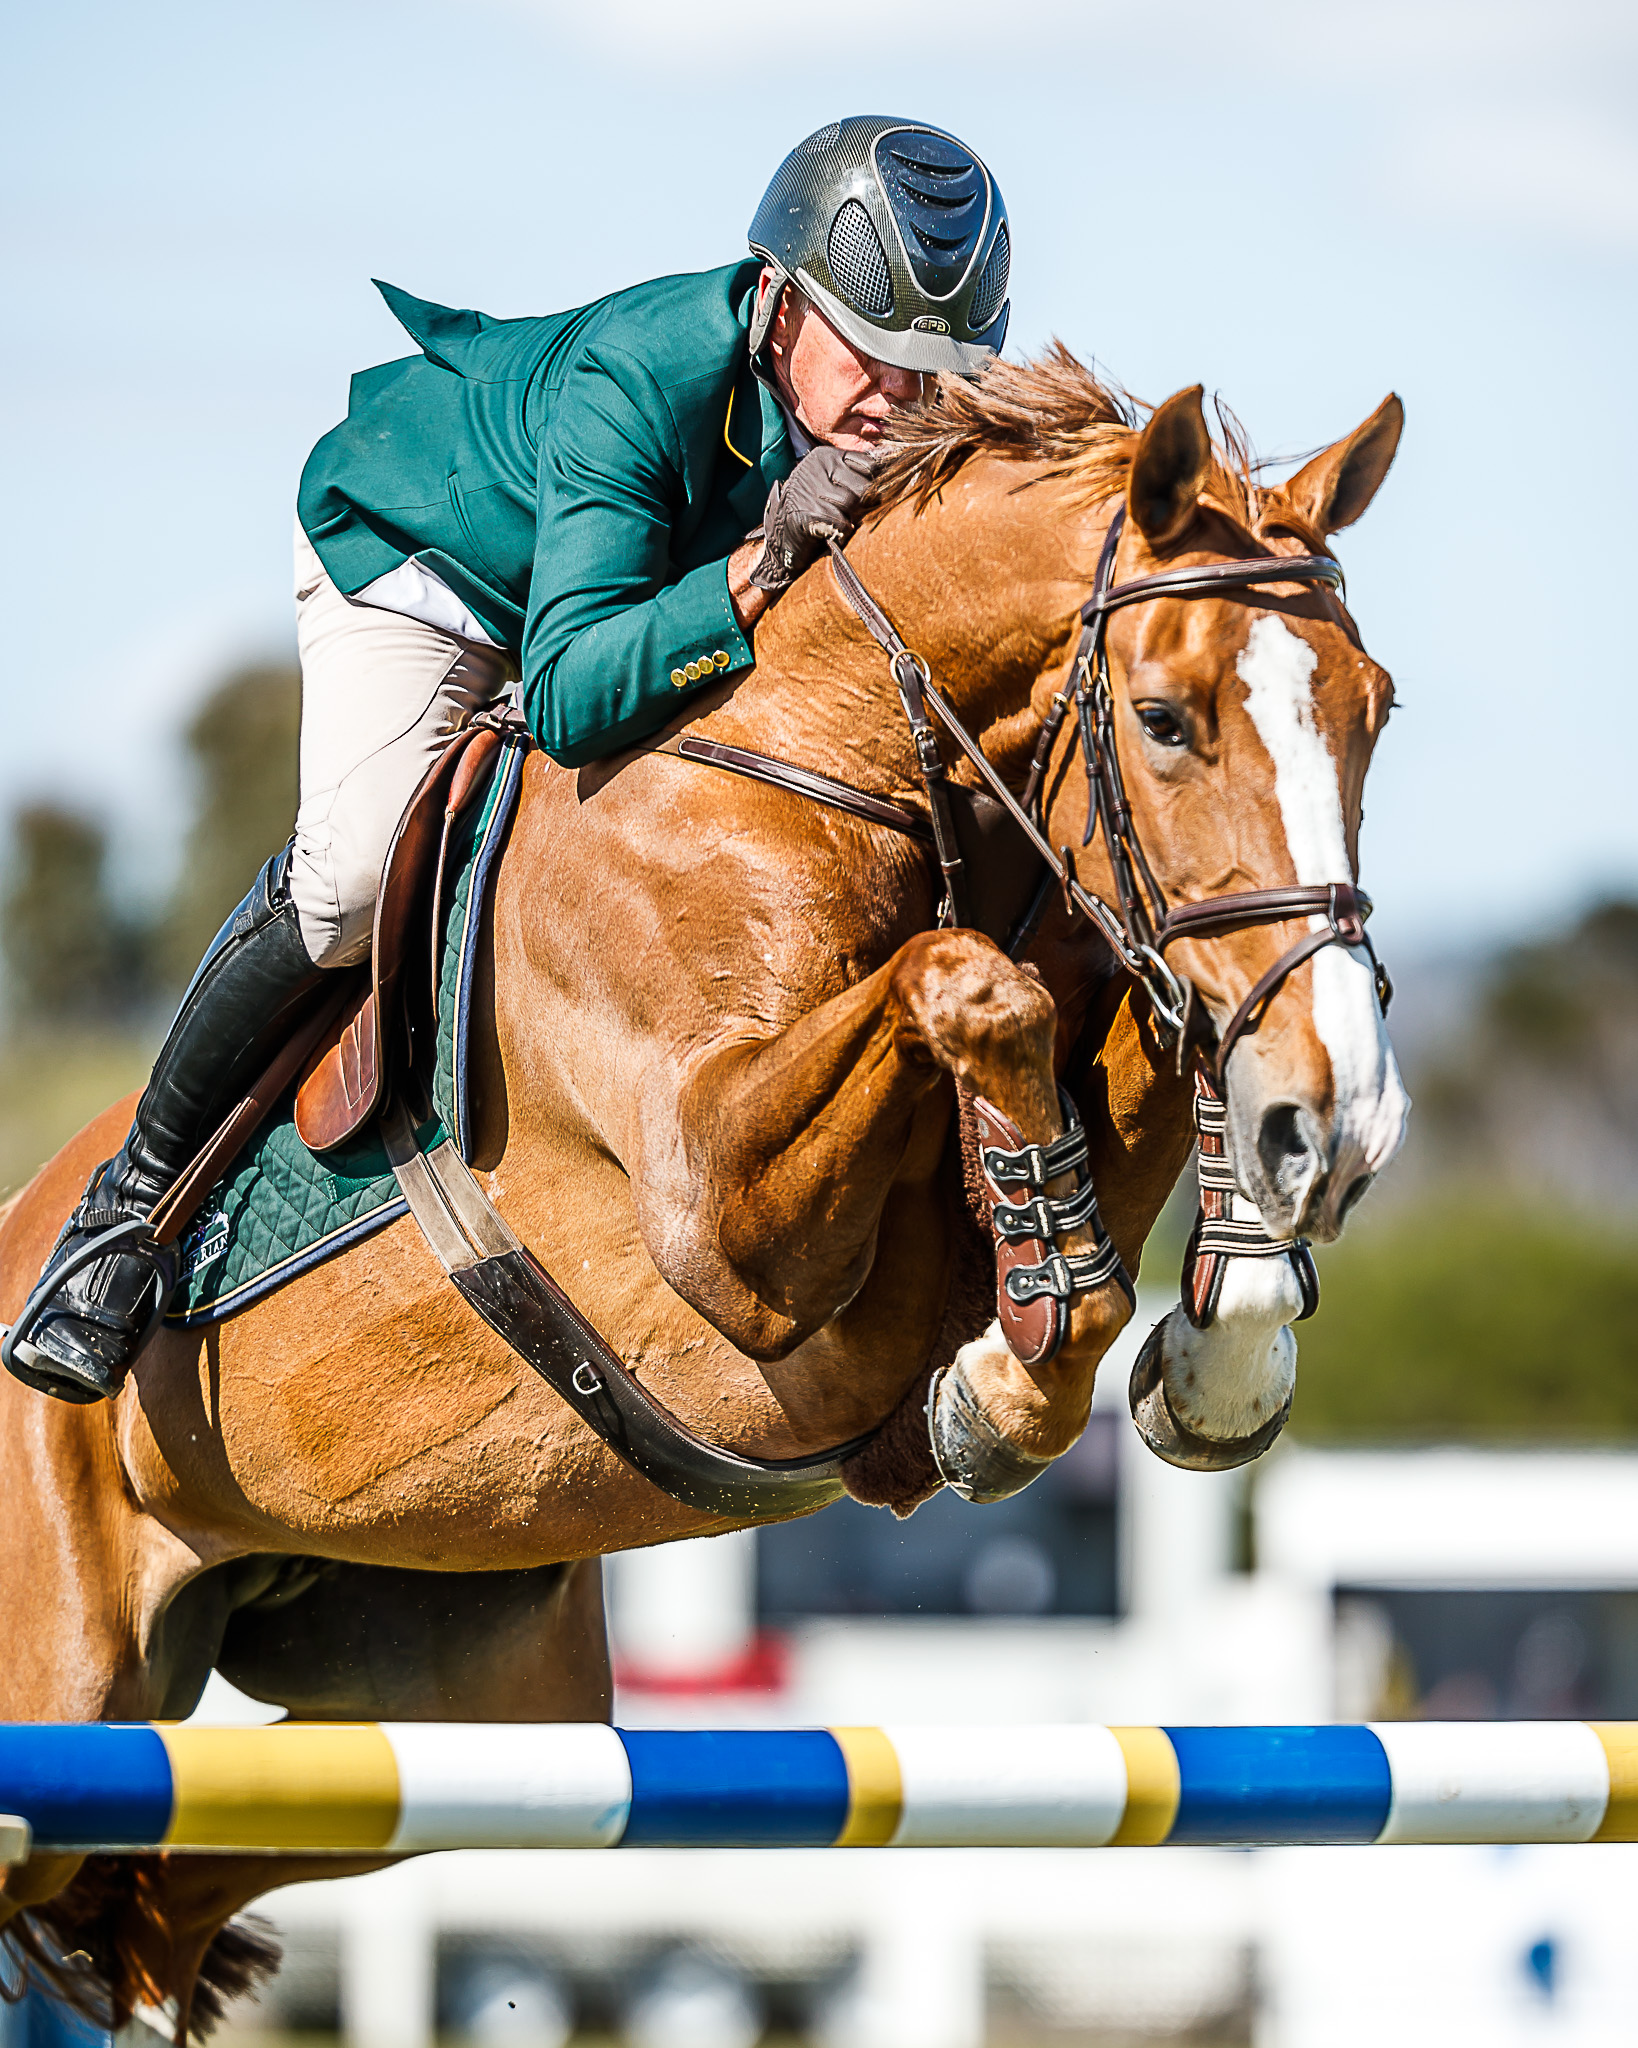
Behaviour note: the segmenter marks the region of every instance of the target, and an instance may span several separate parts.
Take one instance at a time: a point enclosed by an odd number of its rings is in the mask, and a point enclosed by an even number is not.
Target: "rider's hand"
[[[870,451],[816,447],[800,460],[784,483],[773,485],[764,512],[762,551],[750,572],[750,584],[774,596],[783,591],[809,566],[830,540],[845,541],[857,524],[861,502],[877,459]]]

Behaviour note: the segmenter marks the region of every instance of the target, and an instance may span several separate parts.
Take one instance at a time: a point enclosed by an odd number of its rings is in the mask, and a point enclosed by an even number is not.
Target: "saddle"
[[[443,886],[451,831],[488,782],[504,739],[528,736],[518,713],[482,713],[452,739],[408,802],[388,850],[375,915],[371,961],[354,972],[325,977],[326,984],[245,1097],[235,1106],[147,1219],[149,1233],[160,1246],[174,1243],[224,1169],[259,1128],[292,1081],[300,1074],[295,1115],[298,1136],[316,1154],[338,1147],[377,1114],[390,1071],[413,1060],[412,994],[420,993],[408,972],[412,954],[424,939],[435,1012]]]
[[[379,1111],[392,1070],[405,1071],[414,1061],[415,1013],[427,991],[435,1011],[443,892],[451,832],[487,784],[504,738],[527,734],[521,717],[512,711],[482,714],[450,741],[408,803],[389,846],[376,905],[370,961],[357,970],[347,997],[310,1055],[296,1092],[296,1133],[312,1153],[334,1150],[360,1131]],[[416,958],[430,975],[424,989],[416,982],[411,967]]]

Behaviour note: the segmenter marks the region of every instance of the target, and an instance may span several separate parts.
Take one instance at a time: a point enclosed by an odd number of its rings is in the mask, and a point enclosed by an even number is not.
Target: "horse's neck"
[[[897,506],[857,537],[848,559],[909,646],[925,660],[941,692],[970,731],[993,735],[1003,754],[1033,743],[1032,687],[1066,648],[1076,608],[1084,596],[1084,513],[1076,517],[1077,543],[1066,549],[1051,483],[1019,494],[1021,464],[989,463],[989,475],[964,475],[920,512]],[[803,577],[756,630],[757,671],[712,721],[711,731],[880,792],[904,791],[915,784],[914,754],[887,657],[849,606],[826,560]]]

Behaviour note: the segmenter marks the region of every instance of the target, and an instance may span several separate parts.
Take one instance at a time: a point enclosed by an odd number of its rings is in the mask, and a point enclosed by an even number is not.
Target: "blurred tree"
[[[162,969],[171,988],[184,986],[221,923],[243,897],[261,864],[288,840],[296,810],[300,692],[299,673],[294,666],[263,665],[233,673],[207,696],[183,735],[197,778],[198,802],[179,877],[164,923]]]
[[[24,1028],[103,1027],[123,1021],[140,1007],[147,993],[148,932],[118,914],[105,887],[106,839],[100,825],[56,805],[41,803],[20,808],[13,821],[13,850],[4,897],[0,902],[0,940],[5,956],[7,1005],[13,1021]]]
[[[1321,1254],[1322,1310],[1302,1328],[1292,1431],[1310,1441],[1638,1441],[1638,904],[1611,900],[1548,939],[1498,952],[1445,1044],[1413,1064],[1407,1076],[1415,1103],[1407,1151],[1334,1249]]]
[[[196,805],[179,881],[158,927],[142,927],[119,916],[105,889],[104,836],[95,823],[53,806],[37,805],[17,813],[0,907],[7,1008],[21,1031],[0,1048],[0,1193],[19,1183],[87,1118],[147,1077],[155,1033],[169,1017],[158,997],[172,998],[191,975],[211,936],[248,887],[260,863],[287,839],[295,808],[299,683],[294,667],[270,665],[234,673],[209,694],[183,735],[195,773]]]
[[[1321,1255],[1323,1298],[1319,1315],[1299,1329],[1300,1364],[1292,1420],[1293,1433],[1308,1441],[1507,1440],[1530,1443],[1638,1438],[1638,1231],[1614,1229],[1516,1207],[1498,1207],[1493,1195],[1360,1220],[1343,1244]]]
[[[1638,1208],[1638,904],[1616,901],[1597,906],[1567,932],[1548,941],[1502,952],[1484,981],[1477,1006],[1452,1047],[1409,1078],[1418,1107],[1412,1127],[1421,1170],[1409,1180],[1424,1185],[1430,1175],[1516,1188],[1534,1202],[1546,1197],[1578,1209]]]

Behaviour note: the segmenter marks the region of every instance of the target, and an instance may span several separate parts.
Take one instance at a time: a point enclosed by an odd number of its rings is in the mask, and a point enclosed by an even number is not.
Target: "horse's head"
[[[893,454],[875,488],[883,513],[848,552],[996,764],[1017,786],[1059,693],[1075,695],[1081,607],[1092,593],[1113,510],[1126,506],[1110,582],[1252,560],[1252,583],[1147,594],[1108,615],[1106,648],[1113,750],[1131,807],[1132,839],[1158,890],[1134,883],[1166,964],[1190,983],[1229,1051],[1225,1066],[1234,1168],[1272,1234],[1335,1238],[1352,1203],[1399,1147],[1407,1107],[1364,949],[1332,943],[1282,974],[1279,966],[1312,930],[1330,930],[1305,904],[1273,921],[1265,904],[1237,927],[1161,929],[1164,911],[1264,890],[1355,883],[1363,778],[1392,701],[1391,679],[1366,653],[1347,610],[1323,578],[1335,565],[1308,562],[1304,579],[1260,581],[1263,562],[1327,555],[1326,537],[1362,515],[1391,464],[1403,421],[1397,398],[1279,487],[1259,489],[1240,450],[1213,449],[1196,388],[1175,395],[1144,424],[1064,349],[1030,364],[993,363],[976,380],[942,379],[936,402],[895,418]],[[1075,717],[1064,722],[1042,796],[1052,846],[1082,848],[1089,798],[1072,749]],[[834,628],[836,589],[828,572],[786,602],[766,638],[809,647]],[[1119,901],[1105,829],[1077,854],[1081,881],[1109,905]],[[904,745],[900,720],[859,721],[857,687],[831,692],[856,750],[882,730]],[[878,694],[886,690],[879,651],[860,628],[849,635]],[[1272,983],[1245,1021],[1236,1014],[1268,975]]]
[[[1394,697],[1389,676],[1367,655],[1349,613],[1329,587],[1298,581],[1148,598],[1111,614],[1106,638],[1115,743],[1135,833],[1167,907],[1291,885],[1354,883],[1365,771]],[[1273,1234],[1335,1239],[1351,1206],[1399,1147],[1408,1105],[1378,1003],[1372,963],[1363,949],[1330,943],[1280,979],[1225,1061],[1230,1135],[1236,1174]],[[1124,521],[1112,582],[1237,558],[1324,555],[1326,538],[1364,513],[1393,459],[1403,419],[1396,397],[1278,488],[1259,489],[1213,453],[1197,387],[1169,399],[1130,440]],[[1321,920],[1304,916],[1166,943],[1166,961],[1192,984],[1221,1035],[1260,980]],[[1083,817],[1084,797],[1060,774],[1050,810],[1055,844]],[[1099,833],[1082,874],[1101,893],[1112,885],[1105,836]]]

